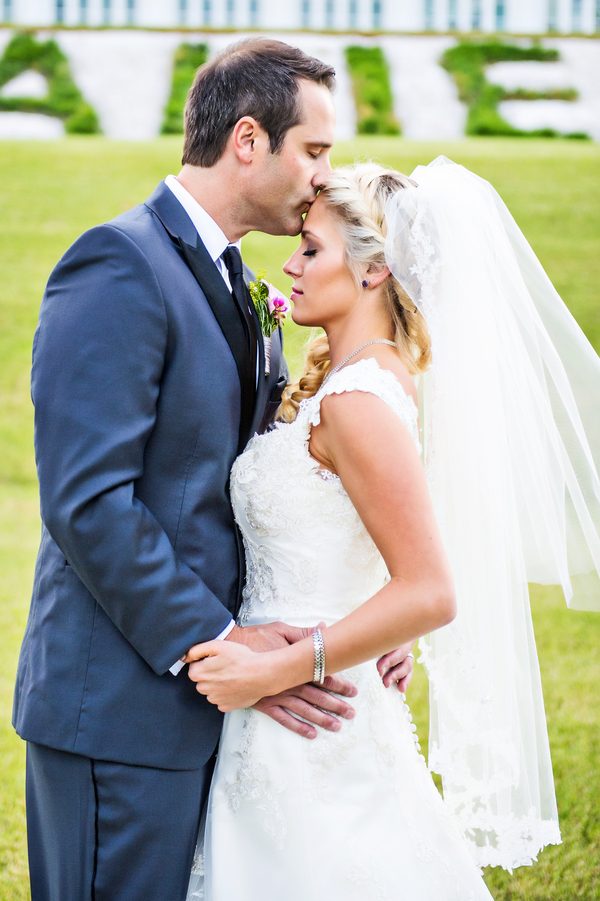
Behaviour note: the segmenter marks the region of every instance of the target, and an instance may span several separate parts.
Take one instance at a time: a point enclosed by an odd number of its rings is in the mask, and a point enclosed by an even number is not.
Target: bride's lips
[[[290,295],[290,299],[292,299],[296,297],[300,296],[304,293],[302,291],[296,288],[292,288],[291,294]]]

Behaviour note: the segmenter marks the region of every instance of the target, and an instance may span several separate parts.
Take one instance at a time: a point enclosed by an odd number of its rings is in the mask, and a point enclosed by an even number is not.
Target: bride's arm
[[[325,397],[321,407],[321,424],[312,431],[311,452],[326,466],[338,473],[349,496],[384,559],[391,579],[377,594],[324,632],[327,674],[336,673],[370,659],[374,659],[451,621],[455,615],[453,580],[437,526],[420,459],[406,427],[385,403],[372,394],[355,392]],[[312,680],[314,657],[312,637],[283,649],[259,654],[228,642],[210,642],[192,649],[187,659],[194,660],[189,672],[201,692],[224,711],[251,704],[260,698]]]

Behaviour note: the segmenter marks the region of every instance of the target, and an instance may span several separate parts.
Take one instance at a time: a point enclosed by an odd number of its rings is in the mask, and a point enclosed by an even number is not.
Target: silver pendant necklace
[[[332,375],[338,371],[353,357],[368,346],[379,343],[385,344],[396,347],[395,342],[385,339],[374,339],[363,344],[349,354],[327,374],[321,385],[321,389]]]

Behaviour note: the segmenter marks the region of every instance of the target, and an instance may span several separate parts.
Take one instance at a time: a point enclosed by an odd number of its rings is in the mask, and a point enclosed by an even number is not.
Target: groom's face
[[[302,79],[299,88],[300,101],[303,114],[301,123],[288,130],[280,152],[273,154],[268,150],[264,155],[260,166],[255,170],[252,182],[252,199],[257,222],[255,229],[274,235],[298,235],[303,229],[303,216],[317,197],[317,192],[331,173],[329,154],[334,139],[335,111],[330,91],[324,86]]]

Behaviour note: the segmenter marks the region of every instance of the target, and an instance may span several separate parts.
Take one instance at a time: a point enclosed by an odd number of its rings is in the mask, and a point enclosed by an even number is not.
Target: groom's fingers
[[[333,692],[339,695],[351,698],[356,696],[358,692],[356,686],[351,682],[338,675],[332,675],[325,677],[323,688],[328,692]]]
[[[261,711],[281,725],[291,731],[301,736],[309,739],[313,739],[317,737],[317,732],[315,728],[307,723],[292,716],[286,708],[280,705],[283,703],[280,695],[275,698],[266,698],[262,699],[254,705],[254,709]]]
[[[304,685],[289,690],[273,697],[263,698],[254,707],[266,714],[288,729],[307,738],[316,738],[317,732],[303,720],[332,732],[338,732],[341,727],[338,717],[352,719],[355,714],[354,709],[342,699],[313,685]],[[302,721],[295,718],[302,717]]]
[[[355,711],[353,707],[341,698],[336,695],[324,690],[320,687],[313,684],[307,684],[290,690],[295,696],[301,699],[303,703],[308,702],[312,709],[319,709],[319,712],[324,711],[346,719],[353,719],[355,715]],[[310,721],[322,725],[321,719],[316,720],[311,716],[306,716]]]
[[[291,626],[284,623],[279,624],[280,629],[280,633],[286,640],[289,644],[293,644],[303,639],[311,636],[314,630],[311,626],[306,628]]]

